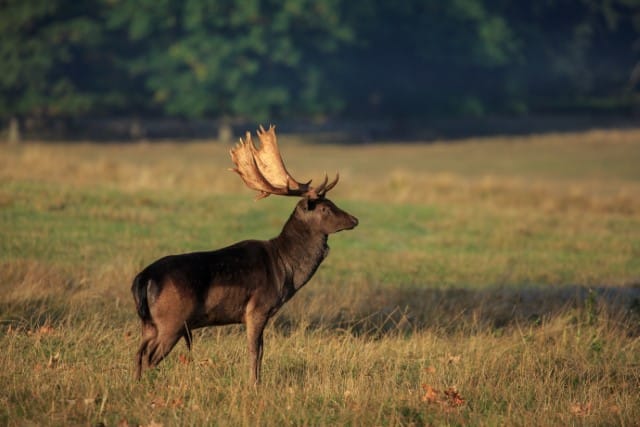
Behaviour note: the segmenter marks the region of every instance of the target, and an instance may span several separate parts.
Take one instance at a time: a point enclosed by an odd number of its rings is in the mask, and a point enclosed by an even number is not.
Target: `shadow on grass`
[[[392,335],[407,335],[426,330],[448,334],[495,331],[515,327],[521,328],[541,325],[559,316],[564,316],[577,322],[597,323],[599,319],[611,318],[627,327],[628,336],[640,336],[640,283],[624,287],[590,287],[582,286],[506,288],[502,287],[475,290],[463,288],[435,289],[413,287],[409,288],[395,288],[373,287],[356,296],[355,303],[326,301],[309,305],[308,311],[302,315],[284,310],[273,319],[271,327],[286,335],[302,327],[311,330],[341,331],[357,336],[376,338]],[[70,305],[64,294],[44,297],[0,302],[0,332],[8,330],[35,330],[46,325],[54,326],[68,321],[82,323],[82,319],[101,310],[98,300],[84,306]],[[121,307],[106,314],[114,325],[137,317],[132,309]],[[208,328],[209,333],[237,333],[245,328],[237,324],[236,327]],[[311,301],[322,296],[310,294],[305,297]],[[307,309],[304,299],[301,304]]]
[[[567,286],[552,288],[534,287],[515,289],[502,287],[478,290],[462,289],[423,289],[419,288],[401,289],[373,289],[363,295],[355,306],[331,316],[311,314],[307,320],[309,329],[345,330],[354,335],[376,337],[394,334],[409,334],[427,329],[444,333],[470,333],[484,331],[496,331],[507,328],[537,326],[557,316],[566,315],[575,320],[593,324],[603,317],[619,319],[632,326],[628,331],[629,336],[640,336],[640,285],[636,284],[628,287],[601,287]],[[301,321],[282,314],[275,319],[274,325],[279,331],[286,333],[296,327]]]

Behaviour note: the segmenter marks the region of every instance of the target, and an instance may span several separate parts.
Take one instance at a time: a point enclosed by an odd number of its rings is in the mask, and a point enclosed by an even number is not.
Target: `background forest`
[[[263,0],[4,0],[0,7],[0,116],[14,138],[19,127],[73,126],[80,119],[105,117],[195,119],[256,122],[306,119],[317,122],[337,117],[344,120],[394,120],[400,122],[426,118],[516,116],[565,113],[633,115],[638,113],[640,68],[640,2],[636,0],[555,0],[519,2],[505,0],[401,1],[368,0],[355,2],[296,0],[275,1]]]

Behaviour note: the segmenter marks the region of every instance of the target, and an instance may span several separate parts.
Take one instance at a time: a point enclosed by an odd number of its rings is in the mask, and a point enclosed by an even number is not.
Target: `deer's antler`
[[[299,182],[292,178],[286,169],[279,151],[276,139],[275,126],[271,125],[267,131],[261,125],[257,133],[261,144],[259,148],[256,148],[251,138],[250,132],[246,132],[245,139],[240,141],[230,152],[231,157],[236,167],[230,170],[238,173],[248,187],[258,191],[258,199],[266,197],[270,194],[307,197],[315,199],[324,197],[326,193],[338,183],[339,174],[330,184],[326,175],[323,183],[317,187],[310,187],[311,180],[305,183]]]

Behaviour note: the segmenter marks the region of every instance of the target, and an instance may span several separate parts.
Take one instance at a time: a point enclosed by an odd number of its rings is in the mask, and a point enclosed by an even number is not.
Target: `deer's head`
[[[258,191],[257,200],[272,195],[297,196],[302,198],[298,203],[294,214],[314,228],[328,234],[355,227],[358,223],[357,218],[340,209],[326,197],[327,192],[334,188],[340,178],[338,174],[330,183],[326,174],[320,186],[311,186],[311,180],[305,183],[297,181],[290,175],[285,166],[278,148],[275,131],[275,127],[271,125],[267,131],[261,125],[257,133],[260,143],[260,147],[256,147],[252,141],[250,132],[246,132],[245,139],[240,141],[230,152],[232,160],[236,166],[232,170],[238,174],[249,188]]]

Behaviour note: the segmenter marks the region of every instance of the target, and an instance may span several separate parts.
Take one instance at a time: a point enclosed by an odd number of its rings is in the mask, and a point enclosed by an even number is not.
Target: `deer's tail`
[[[149,291],[154,292],[157,288],[154,279],[145,278],[143,274],[139,274],[134,278],[131,289],[136,306],[136,309],[139,316],[143,321],[151,321],[152,319],[149,307]]]

